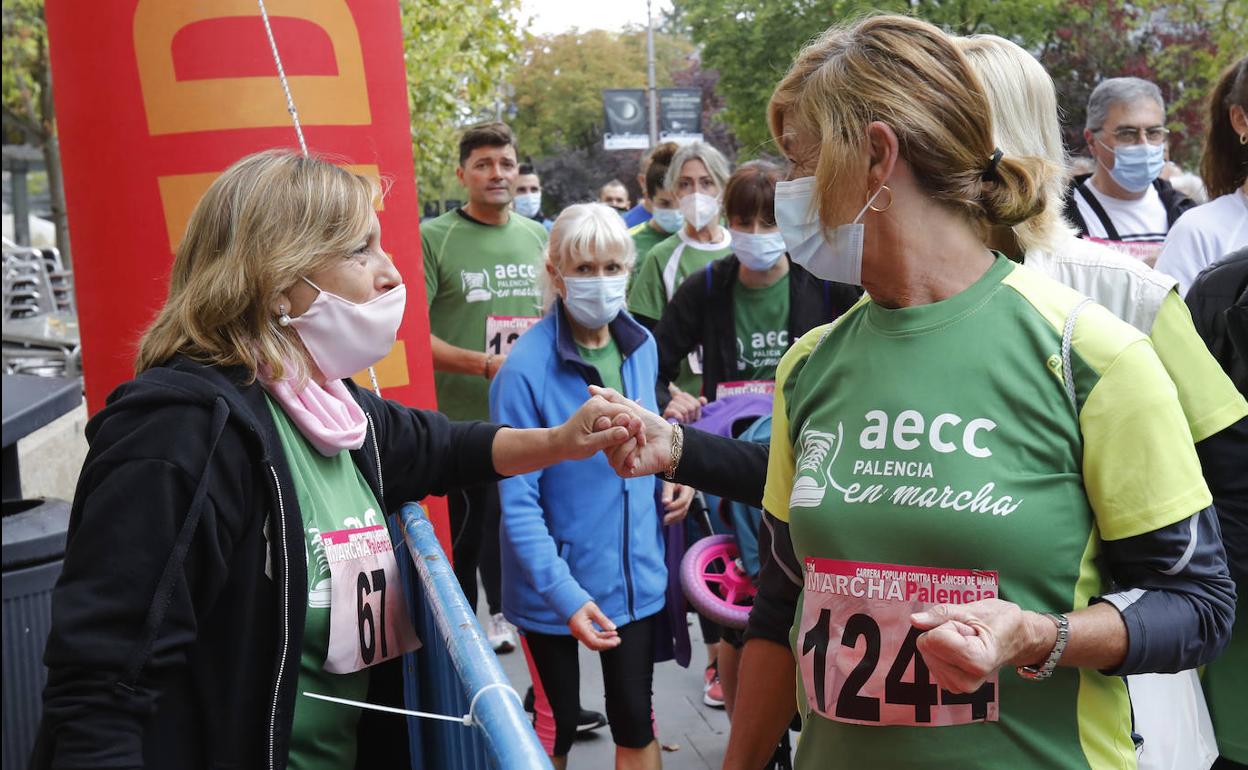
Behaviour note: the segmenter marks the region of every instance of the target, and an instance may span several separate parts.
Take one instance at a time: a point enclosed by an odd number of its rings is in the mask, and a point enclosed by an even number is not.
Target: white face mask
[[[624,306],[629,275],[626,273],[618,276],[602,277],[563,277],[566,290],[564,304],[568,312],[577,323],[588,329],[598,329],[613,321]]]
[[[815,178],[809,176],[777,183],[774,203],[776,220],[791,258],[819,279],[861,286],[861,279],[864,225],[859,221],[884,188],[880,187],[868,200],[853,221],[838,226],[833,230],[830,242],[820,221],[814,193]]]
[[[786,250],[784,238],[780,232],[766,233],[749,233],[737,230],[731,230],[731,240],[734,253],[746,268],[754,271],[765,272],[775,266]]]
[[[655,207],[652,212],[655,223],[665,232],[671,234],[680,230],[684,223],[684,216],[679,208],[670,208],[666,209]]]
[[[514,203],[515,209],[520,215],[531,218],[537,215],[540,209],[542,200],[541,192],[536,192],[517,195],[514,199]]]
[[[713,221],[717,219],[720,211],[720,200],[716,197],[696,192],[687,195],[680,199],[680,210],[683,215],[684,220],[692,224],[695,230],[701,230]]]
[[[370,367],[388,354],[394,344],[404,314],[406,291],[403,283],[370,301],[357,304],[321,289],[304,277],[304,281],[320,292],[307,311],[290,321],[322,374],[329,380],[343,379]]]

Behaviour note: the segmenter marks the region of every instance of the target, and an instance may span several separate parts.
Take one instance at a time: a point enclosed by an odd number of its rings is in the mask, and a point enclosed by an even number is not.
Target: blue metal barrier
[[[454,723],[410,717],[409,725],[415,766],[451,770],[552,768],[517,695],[513,690],[464,595],[427,516],[418,505],[408,503],[401,508],[400,521],[407,547],[419,578],[420,594],[416,598],[413,620],[424,647],[409,657],[404,676],[408,699],[419,710],[458,716],[472,712],[473,725],[469,727]],[[407,572],[406,560],[399,560],[401,569]]]

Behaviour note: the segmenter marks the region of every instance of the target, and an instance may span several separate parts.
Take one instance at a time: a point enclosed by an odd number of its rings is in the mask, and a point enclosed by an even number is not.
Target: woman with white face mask
[[[661,316],[664,307],[686,277],[712,261],[729,253],[732,238],[722,224],[722,196],[730,171],[728,162],[718,150],[702,142],[694,142],[679,148],[669,166],[664,186],[676,196],[683,221],[676,238],[670,238],[654,247],[637,270],[637,274],[629,291],[629,311],[651,329]]]
[[[49,669],[43,721],[33,766],[84,766],[95,762],[130,767],[354,767],[361,752],[390,767],[409,767],[405,722],[305,697],[303,691],[401,705],[403,657],[415,644],[396,560],[408,557],[390,541],[386,520],[402,503],[589,455],[630,435],[624,426],[593,434],[593,419],[617,415],[603,400],[546,429],[520,430],[481,423],[453,423],[437,412],[412,409],[383,399],[345,379],[378,362],[393,347],[406,305],[403,280],[382,247],[374,182],[326,162],[282,150],[248,155],[220,174],[195,207],[174,261],[168,299],[139,343],[136,378],[120,386],[86,428],[92,446],[79,480],[45,659]]]
[[[725,768],[758,767],[769,754],[796,698],[804,720],[796,767],[1134,767],[1129,705],[1121,674],[1184,669],[1211,660],[1228,640],[1234,597],[1209,493],[1173,385],[1144,335],[1078,293],[985,248],[987,227],[1016,225],[1044,211],[1046,182],[1061,169],[1043,158],[1009,155],[995,146],[991,107],[974,72],[949,37],[930,24],[902,16],[877,16],[830,29],[803,50],[771,97],[771,131],[794,165],[793,180],[777,187],[776,215],[790,254],[817,275],[862,284],[869,295],[842,317],[796,341],[778,369],[764,507],[767,554],[746,635],[738,702]]]
[[[661,760],[652,727],[651,694],[655,637],[667,627],[659,619],[666,605],[667,573],[662,525],[682,519],[693,492],[664,483],[661,494],[654,477],[620,479],[602,455],[582,461],[567,462],[501,482],[503,613],[522,633],[522,644],[535,683],[535,729],[556,766],[563,768],[578,726],[579,696],[578,642],[601,654],[608,720],[617,751],[616,767],[657,768]],[[580,408],[590,385],[606,385],[626,393],[653,412],[657,360],[653,338],[624,310],[625,290],[634,256],[633,244],[618,213],[603,204],[571,205],[558,217],[551,232],[546,273],[552,304],[547,315],[519,339],[490,387],[491,417],[531,429],[561,422]],[[664,512],[656,501],[662,493]]]

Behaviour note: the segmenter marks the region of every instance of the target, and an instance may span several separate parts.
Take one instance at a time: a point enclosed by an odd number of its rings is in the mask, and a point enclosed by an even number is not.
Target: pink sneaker
[[[704,673],[705,681],[703,695],[703,702],[708,706],[715,708],[724,708],[724,698],[722,686],[720,681],[717,667],[712,665],[707,667]]]

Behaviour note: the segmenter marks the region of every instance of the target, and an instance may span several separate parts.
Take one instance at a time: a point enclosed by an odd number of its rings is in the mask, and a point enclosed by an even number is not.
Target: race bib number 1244
[[[910,615],[941,603],[962,604],[998,596],[998,573],[979,570],[942,569],[810,558],[806,559],[803,608],[797,641],[801,674],[809,709],[830,720],[870,725],[943,726],[999,720],[997,673],[976,692],[965,694],[953,693],[936,686],[916,646],[920,631],[910,624]]]

